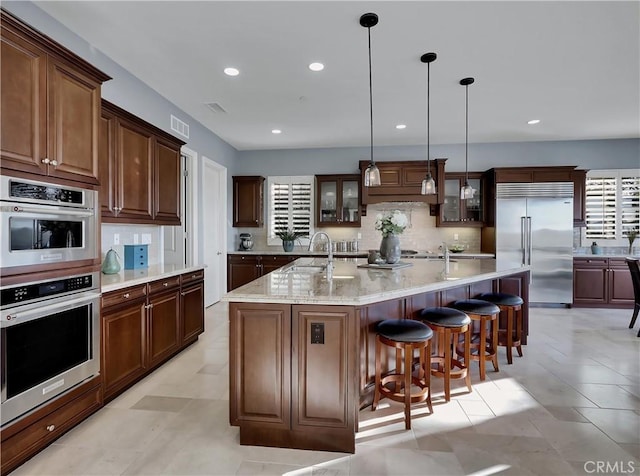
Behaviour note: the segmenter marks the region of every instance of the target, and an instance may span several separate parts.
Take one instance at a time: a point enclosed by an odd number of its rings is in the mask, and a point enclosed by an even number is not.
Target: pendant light
[[[421,56],[421,62],[426,63],[427,65],[427,84],[426,107],[426,130],[427,140],[426,147],[427,169],[427,173],[425,179],[422,180],[421,195],[436,195],[436,183],[432,176],[430,168],[431,159],[430,158],[430,63],[436,60],[437,56],[435,52],[429,52]]]
[[[465,181],[463,186],[460,190],[460,199],[466,200],[473,198],[474,193],[473,188],[469,185],[468,178],[468,108],[468,86],[474,83],[474,79],[475,78],[471,77],[461,79],[459,84],[465,86],[466,94],[466,98],[465,115],[466,119],[465,134]]]
[[[364,187],[380,186],[381,184],[380,172],[374,161],[373,154],[373,116],[372,93],[372,78],[371,55],[371,45],[370,28],[378,24],[378,16],[374,13],[365,13],[360,18],[360,25],[368,29],[368,48],[369,70],[369,88],[370,110],[370,162],[364,173]]]

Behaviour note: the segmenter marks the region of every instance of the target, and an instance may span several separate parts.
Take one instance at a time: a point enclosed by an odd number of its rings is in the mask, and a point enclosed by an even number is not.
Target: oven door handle
[[[1,208],[2,212],[19,213],[30,213],[42,215],[54,215],[58,216],[62,215],[66,216],[87,217],[95,216],[93,212],[75,210],[58,207],[54,209],[47,207],[37,208],[17,206],[2,206]]]
[[[32,307],[22,310],[18,308],[13,308],[16,310],[8,310],[2,313],[2,318],[0,321],[0,328],[5,328],[38,319],[45,316],[55,313],[62,312],[88,304],[94,303],[95,305],[99,305],[99,301],[101,294],[98,292],[91,292],[89,293],[83,293],[82,296],[74,299],[67,297],[51,304],[37,303]]]

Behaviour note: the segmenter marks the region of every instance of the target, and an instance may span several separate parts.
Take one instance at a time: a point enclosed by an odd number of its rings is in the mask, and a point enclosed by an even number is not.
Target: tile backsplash
[[[386,203],[367,206],[367,215],[362,217],[360,228],[339,227],[316,228],[316,231],[326,231],[334,241],[359,239],[359,250],[378,249],[382,238],[381,232],[375,229],[375,223],[378,215],[389,211],[398,210],[404,212],[409,220],[409,225],[400,236],[400,248],[436,252],[443,241],[449,243],[454,242],[457,234],[457,242],[466,245],[468,252],[480,252],[481,242],[481,233],[480,228],[440,228],[436,227],[436,217],[429,214],[429,206],[423,203]],[[239,233],[252,233],[254,244],[253,250],[282,250],[281,246],[267,246],[267,227],[260,228],[234,228],[233,250],[239,250]],[[297,242],[296,247],[301,247]]]
[[[149,265],[154,265],[162,263],[162,227],[150,225],[123,225],[103,224],[101,231],[101,257],[103,261],[108,250],[113,248],[119,256],[119,262],[124,270],[124,244],[148,244],[148,261]],[[120,244],[114,244],[117,240]]]

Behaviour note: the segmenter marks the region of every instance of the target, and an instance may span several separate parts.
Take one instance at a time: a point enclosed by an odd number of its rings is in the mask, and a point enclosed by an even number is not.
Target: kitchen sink
[[[286,273],[303,273],[312,274],[324,272],[326,269],[326,265],[310,265],[300,264],[298,265],[294,265],[290,267],[283,270]]]

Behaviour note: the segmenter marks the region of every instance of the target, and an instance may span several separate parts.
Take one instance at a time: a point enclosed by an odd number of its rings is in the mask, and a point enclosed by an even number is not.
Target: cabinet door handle
[[[153,308],[153,304],[149,304],[144,306],[145,309],[149,309]]]
[[[55,429],[55,425],[51,424],[51,425],[46,426],[46,430],[50,432],[54,431]]]
[[[180,292],[181,296],[185,296],[188,294],[185,292],[181,292],[181,294]]]
[[[123,296],[123,298],[128,299],[130,297],[130,293],[125,293]]]
[[[54,166],[54,167],[58,165],[57,161],[56,160],[53,160],[49,163],[52,163],[50,164]]]
[[[41,162],[47,165],[50,164],[50,159],[46,158],[45,158],[41,160]]]

